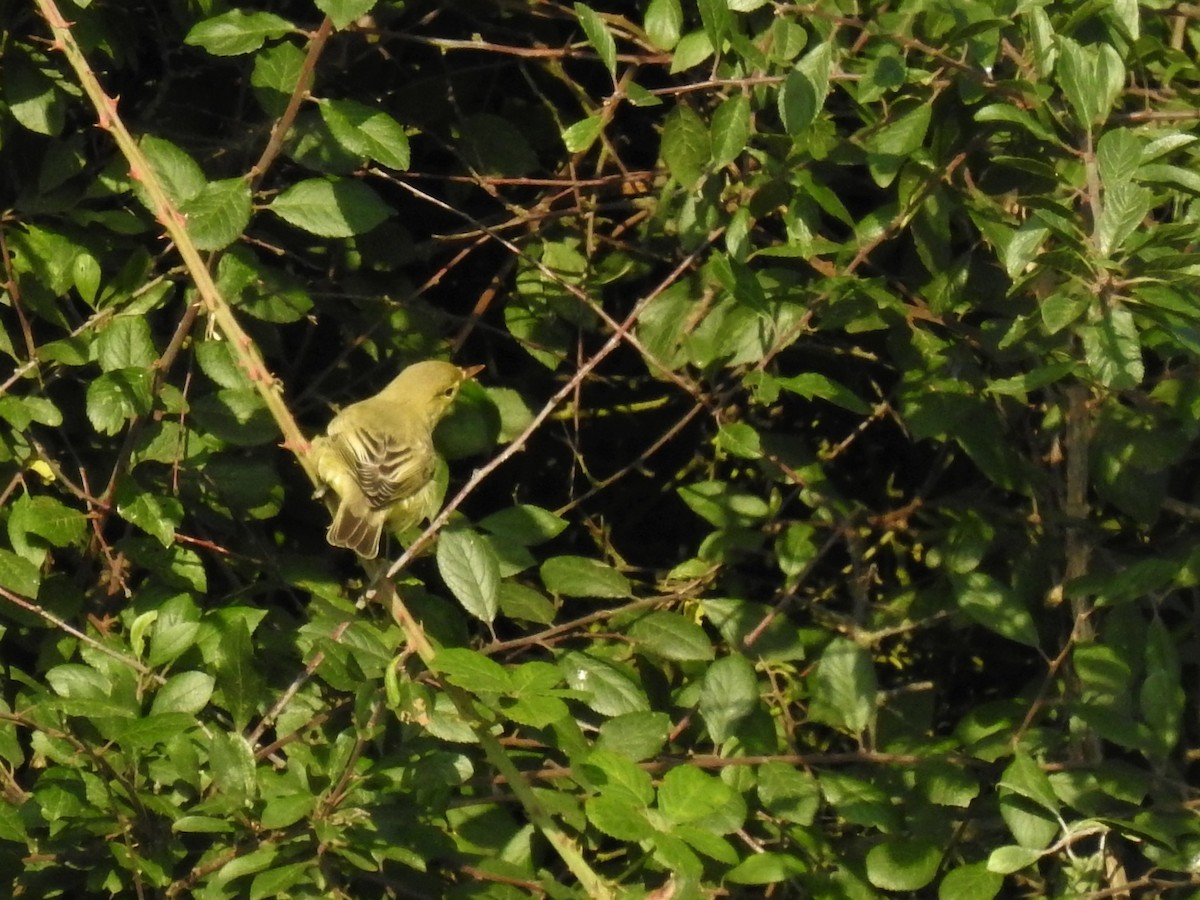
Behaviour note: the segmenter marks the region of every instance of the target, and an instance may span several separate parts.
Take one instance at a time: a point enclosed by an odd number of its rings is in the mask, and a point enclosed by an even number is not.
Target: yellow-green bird
[[[405,531],[434,514],[436,453],[431,433],[452,404],[463,382],[482,370],[482,365],[464,369],[444,361],[424,361],[407,367],[378,394],[342,409],[331,421],[324,435],[314,439],[310,452],[321,485],[318,495],[331,488],[338,496],[338,506],[326,536],[331,545],[354,550],[363,558],[376,558],[384,523],[396,531]]]

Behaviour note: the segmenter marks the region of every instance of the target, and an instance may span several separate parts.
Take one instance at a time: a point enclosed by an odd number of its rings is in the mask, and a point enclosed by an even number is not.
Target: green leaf
[[[102,434],[116,435],[131,418],[148,414],[152,408],[151,375],[146,368],[123,368],[103,373],[87,385],[87,416],[94,428]]]
[[[696,0],[704,30],[712,46],[716,49],[720,49],[730,28],[733,17],[730,12],[728,0]]]
[[[139,487],[132,478],[121,479],[116,494],[116,511],[122,518],[156,538],[165,548],[174,545],[176,531],[183,518],[183,505],[173,497],[154,494]]]
[[[848,388],[832,378],[821,373],[809,372],[789,377],[779,378],[763,375],[756,379],[748,379],[750,383],[761,388],[768,384],[809,399],[818,398],[828,401],[860,415],[870,414],[871,408]]]
[[[64,97],[52,79],[39,69],[24,63],[15,54],[11,64],[7,60],[5,67],[4,95],[13,118],[23,127],[35,133],[52,137],[60,134],[64,126],[67,106]]]
[[[585,694],[588,705],[598,713],[605,716],[618,716],[629,713],[649,711],[650,706],[643,689],[625,671],[607,662],[583,653],[572,651],[563,655],[558,662],[570,687]]]
[[[628,633],[630,638],[639,644],[641,648],[665,659],[681,661],[706,661],[714,658],[714,651],[711,642],[703,629],[692,620],[675,613],[664,611],[655,611],[635,621]]]
[[[1186,705],[1186,694],[1182,686],[1179,655],[1172,636],[1160,619],[1155,618],[1148,624],[1144,654],[1145,678],[1139,693],[1139,705],[1144,720],[1149,727],[1150,740],[1159,760],[1165,760],[1174,750],[1180,738]]]
[[[1016,752],[1012,763],[1003,772],[997,784],[1031,800],[1052,814],[1058,815],[1060,803],[1046,775],[1033,759],[1023,752]]]
[[[1062,35],[1058,35],[1059,57],[1054,72],[1080,124],[1089,130],[1106,120],[1123,86],[1125,70],[1119,54],[1114,48],[1106,44],[1083,46]]]
[[[100,332],[95,344],[98,362],[105,372],[126,368],[150,367],[157,358],[149,324],[143,316],[117,316]]]
[[[868,167],[877,185],[887,187],[896,176],[904,162],[922,147],[932,118],[932,104],[922,103],[897,119],[886,124],[867,136],[864,143],[867,154]]]
[[[377,0],[314,0],[316,7],[329,16],[338,30],[343,29],[360,18],[369,14],[376,4]]]
[[[734,802],[734,791],[722,781],[692,766],[680,765],[669,770],[663,777],[658,790],[657,808],[669,823],[678,824],[693,822],[710,816]]]
[[[308,817],[315,807],[316,799],[312,794],[297,793],[271,798],[265,803],[259,822],[262,827],[268,829],[286,828]]]
[[[589,42],[596,51],[614,81],[616,77],[616,60],[617,52],[615,42],[602,16],[583,3],[578,2],[574,4],[574,12],[582,27]]]
[[[1037,629],[1031,614],[1017,595],[997,580],[983,572],[976,571],[960,575],[952,574],[951,581],[955,588],[959,608],[970,618],[981,625],[1011,640],[1036,648],[1040,645]]]
[[[770,851],[765,852],[752,854],[732,869],[725,873],[724,880],[733,884],[761,885],[779,883],[808,873],[808,867],[799,857]]]
[[[832,69],[832,51],[830,43],[822,43],[812,50],[789,72],[780,88],[777,98],[779,115],[787,134],[795,138],[807,130],[823,107],[828,94]]]
[[[589,116],[574,123],[563,130],[562,135],[563,144],[570,153],[581,153],[587,150],[603,133],[604,121],[601,116]]]
[[[156,692],[151,708],[151,715],[167,713],[198,713],[207,705],[212,695],[216,680],[209,674],[196,671],[188,671],[172,675]]]
[[[478,522],[479,527],[495,535],[504,537],[523,546],[534,546],[550,540],[562,533],[566,528],[568,523],[562,517],[540,507],[526,504],[519,504],[498,511],[487,516]]]
[[[282,42],[273,46],[267,47],[254,55],[254,66],[250,81],[259,103],[268,114],[278,116],[284,113],[293,91],[303,77],[311,84],[311,75],[305,75],[305,54],[300,48],[288,42]]]
[[[731,163],[746,151],[751,133],[752,124],[749,98],[744,94],[738,93],[724,100],[713,114],[710,130],[710,141],[712,149],[712,162],[715,167],[720,168]]]
[[[855,734],[863,732],[871,722],[876,710],[878,686],[873,663],[868,652],[852,640],[839,637],[833,639],[823,652],[818,663],[814,688],[814,701],[810,716],[846,729]]]
[[[251,199],[249,187],[243,178],[238,177],[207,183],[197,194],[180,204],[180,211],[185,214],[188,234],[200,250],[213,251],[224,249],[238,239],[249,224],[251,212]]]
[[[1131,389],[1141,384],[1145,374],[1138,328],[1128,307],[1114,301],[1103,313],[1099,321],[1080,327],[1079,331],[1088,365],[1095,377],[1107,387],[1118,390]]]
[[[1003,876],[988,869],[988,863],[974,863],[960,866],[949,871],[939,884],[938,900],[992,900],[1000,891],[1003,885]]]
[[[731,654],[715,661],[706,671],[702,681],[698,709],[712,741],[719,745],[732,736],[738,724],[759,706],[759,685],[752,665],[743,655]]]
[[[814,776],[806,771],[781,762],[768,762],[758,768],[757,794],[764,808],[772,816],[803,826],[808,826],[812,824],[821,803],[820,789]]]
[[[683,16],[680,0],[651,0],[645,9],[644,28],[651,42],[661,50],[670,50],[679,42],[683,21]]]
[[[1104,133],[1096,144],[1096,160],[1102,184],[1106,190],[1128,184],[1135,176],[1143,161],[1142,141],[1133,130],[1122,128],[1114,128]]]
[[[267,12],[247,13],[235,8],[219,15],[197,22],[183,39],[185,44],[202,47],[215,56],[232,56],[250,53],[258,49],[268,40],[275,40],[295,28],[288,20]]]
[[[277,323],[289,323],[299,321],[307,315],[313,304],[303,286],[278,269],[267,266],[258,260],[248,248],[239,245],[231,248],[220,258],[217,271],[217,284],[223,295],[240,310],[262,320]],[[244,380],[234,384],[222,384],[226,387],[245,386]]]
[[[705,172],[711,157],[711,144],[708,128],[698,114],[685,105],[679,105],[669,114],[663,126],[660,153],[671,174],[682,187],[689,188],[697,182]]]
[[[650,711],[628,713],[608,719],[601,724],[595,747],[624,754],[633,760],[648,760],[658,755],[666,743],[671,727],[671,718],[662,712]]]
[[[378,226],[393,214],[393,210],[385,204],[373,190],[362,182],[344,179],[327,179],[315,178],[298,182],[284,191],[269,204],[268,208],[290,224],[321,237],[334,238],[345,238],[368,232]]]
[[[1054,292],[1040,302],[1039,311],[1048,333],[1052,335],[1079,319],[1094,301],[1091,297],[1065,290]]]
[[[941,850],[934,843],[916,838],[897,837],[887,839],[871,848],[866,857],[867,877],[874,886],[882,889],[896,891],[916,891],[930,883],[936,875],[942,856]]]
[[[632,596],[632,586],[623,574],[602,561],[580,556],[556,556],[548,559],[540,566],[539,575],[548,591],[566,596],[607,598],[618,599]]]
[[[248,802],[257,795],[257,781],[255,777],[255,761],[253,751],[246,739],[239,733],[228,733],[216,731],[212,734],[208,749],[209,770],[218,791],[236,807]]]
[[[500,580],[499,561],[490,543],[476,532],[466,529],[444,530],[439,538],[437,549],[438,568],[447,586],[468,612],[485,622],[492,623],[498,611],[498,591]]]
[[[193,600],[186,595],[179,595],[162,603],[153,624],[147,663],[156,668],[172,661],[194,646],[200,630],[200,614]]]
[[[196,196],[203,190],[207,182],[203,171],[186,151],[169,141],[147,134],[140,140],[139,145],[157,179],[165,191],[170,201],[177,207]],[[135,188],[147,208],[152,208],[149,199],[140,183],[135,178]]]
[[[709,481],[685,486],[677,489],[679,496],[693,511],[712,524],[720,528],[752,526],[766,517],[769,511],[766,503],[760,497],[733,491],[725,482]]]
[[[433,669],[451,683],[478,695],[494,693],[507,693],[512,686],[507,670],[497,662],[477,652],[463,648],[444,648],[438,651],[433,663]]]
[[[763,455],[760,437],[753,427],[743,422],[731,422],[720,425],[715,442],[718,447],[734,456],[744,459],[759,459]]]
[[[1105,189],[1100,215],[1096,224],[1095,238],[1099,252],[1105,256],[1111,256],[1121,248],[1126,239],[1140,227],[1154,205],[1154,195],[1147,189],[1129,182],[1115,183]]]
[[[10,502],[11,513],[7,525],[9,535],[15,549],[20,550],[27,544],[26,535],[35,534],[54,547],[67,547],[80,540],[86,532],[88,519],[83,512],[65,505],[57,499],[47,496],[22,495],[16,502]]]
[[[408,137],[403,127],[389,115],[381,110],[347,99],[320,99],[317,106],[332,135],[347,151],[359,157],[371,159],[380,164],[396,170],[407,170],[410,162],[410,150]]]
[[[588,798],[585,808],[588,821],[603,834],[620,841],[636,842],[644,840],[654,835],[654,829],[647,819],[644,808],[625,797],[603,794]]]
[[[986,865],[988,871],[1002,875],[1014,873],[1037,863],[1043,855],[1041,850],[1012,845],[1008,845],[997,848],[990,853]]]

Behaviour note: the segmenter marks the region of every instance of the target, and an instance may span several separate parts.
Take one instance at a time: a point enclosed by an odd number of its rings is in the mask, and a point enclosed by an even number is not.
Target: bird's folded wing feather
[[[342,457],[355,473],[356,480],[365,498],[376,510],[413,495],[423,488],[433,476],[435,468],[434,456],[430,448],[407,441],[388,431],[357,427],[350,427],[334,436],[334,441]]]

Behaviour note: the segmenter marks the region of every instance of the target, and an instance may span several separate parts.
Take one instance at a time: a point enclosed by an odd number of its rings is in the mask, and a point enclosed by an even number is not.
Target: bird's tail
[[[353,550],[360,556],[367,559],[374,559],[378,553],[382,526],[385,516],[380,516],[378,511],[358,508],[356,504],[344,502],[339,504],[334,518],[327,532],[327,540],[331,545]]]

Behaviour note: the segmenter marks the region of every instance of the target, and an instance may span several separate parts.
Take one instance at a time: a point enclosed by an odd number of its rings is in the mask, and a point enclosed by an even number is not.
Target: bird
[[[378,554],[381,533],[386,523],[393,531],[404,532],[433,514],[436,501],[435,473],[437,458],[432,436],[434,428],[452,406],[462,384],[484,369],[483,365],[461,368],[449,362],[429,360],[409,365],[377,394],[345,407],[332,418],[324,433],[311,443],[310,454],[319,484],[317,497],[331,489],[337,496],[337,507],[326,537],[330,545],[353,550],[363,559],[374,559]]]

